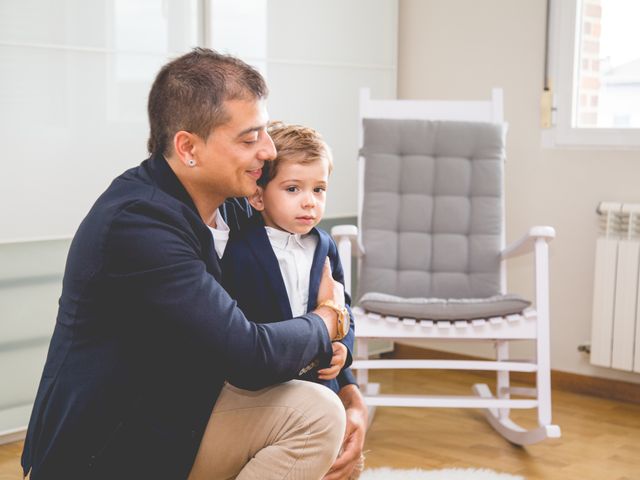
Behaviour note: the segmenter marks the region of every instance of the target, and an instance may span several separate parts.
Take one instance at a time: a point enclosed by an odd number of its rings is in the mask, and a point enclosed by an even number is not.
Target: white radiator
[[[591,344],[591,364],[629,371],[640,372],[640,297],[639,293],[640,257],[640,204],[623,204],[603,201],[598,208],[601,222],[601,230],[596,246]]]

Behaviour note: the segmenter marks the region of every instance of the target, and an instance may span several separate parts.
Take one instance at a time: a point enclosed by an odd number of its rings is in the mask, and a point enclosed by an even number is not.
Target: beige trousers
[[[308,382],[294,380],[253,392],[239,389],[228,384],[224,386],[213,410],[188,480],[210,480],[227,479],[250,480],[256,479],[319,480],[327,472],[338,454],[344,434],[346,423],[345,410],[336,394],[324,386]]]

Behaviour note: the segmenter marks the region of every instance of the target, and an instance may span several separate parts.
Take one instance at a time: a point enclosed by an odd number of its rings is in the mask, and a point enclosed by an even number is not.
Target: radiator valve
[[[590,354],[591,352],[591,345],[589,344],[580,344],[582,345],[578,345],[577,349],[579,352],[583,352],[587,354]]]

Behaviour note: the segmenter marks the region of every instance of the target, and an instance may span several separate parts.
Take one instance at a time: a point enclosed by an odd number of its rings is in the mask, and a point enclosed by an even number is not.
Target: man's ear
[[[184,131],[179,131],[174,135],[173,142],[174,152],[180,162],[189,167],[193,167],[197,165],[197,161],[195,158],[195,144],[198,140],[198,137],[194,134]]]
[[[252,207],[258,211],[264,211],[263,191],[262,187],[258,186],[255,193],[248,197],[248,200]]]

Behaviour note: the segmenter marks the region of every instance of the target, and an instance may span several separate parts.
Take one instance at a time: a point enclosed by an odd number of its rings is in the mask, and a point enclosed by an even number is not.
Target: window
[[[72,233],[93,202],[115,176],[146,157],[145,143],[147,135],[146,100],[155,74],[167,60],[202,43],[237,54],[266,73],[271,90],[269,108],[272,118],[311,125],[319,129],[332,147],[337,166],[332,178],[333,216],[351,216],[356,210],[356,195],[351,186],[356,176],[357,102],[359,87],[370,86],[377,98],[395,98],[397,18],[397,0],[308,1],[290,0],[107,0],[95,3],[83,0],[0,0],[0,124],[4,137],[4,166],[0,182],[0,305],[2,309],[0,333],[0,441],[20,438],[27,424],[54,322],[64,263]]]
[[[566,146],[640,147],[640,31],[635,27],[640,14],[640,3],[636,0],[552,0],[550,16],[551,20],[551,37],[549,45],[550,74],[553,96],[553,127],[543,133],[543,140],[546,145]]]
[[[317,129],[331,146],[335,160],[334,171],[331,178],[331,194],[327,201],[326,218],[352,216],[357,210],[357,197],[352,186],[357,176],[357,141],[358,95],[361,87],[370,87],[374,98],[396,98],[396,53],[398,0],[334,0],[312,1],[288,0],[210,0],[209,35],[205,36],[207,44],[218,50],[234,54],[258,68],[265,75],[270,90],[268,105],[270,118],[310,126]]]

